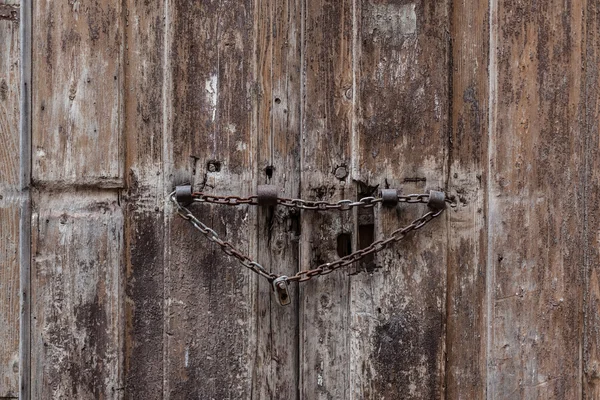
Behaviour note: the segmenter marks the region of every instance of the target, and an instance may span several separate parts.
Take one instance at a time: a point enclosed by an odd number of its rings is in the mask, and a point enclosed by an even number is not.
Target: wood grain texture
[[[300,85],[301,13],[301,0],[260,0],[255,2],[256,11],[254,17],[256,87],[255,118],[252,131],[257,137],[257,156],[256,175],[258,184],[275,184],[280,189],[280,196],[297,198],[299,194],[300,176],[300,115],[301,89]],[[292,303],[285,307],[279,306],[269,283],[260,277],[259,282],[256,315],[257,331],[256,354],[252,379],[252,399],[298,399],[298,292],[295,285],[290,286]],[[258,209],[257,235],[256,242],[259,261],[271,271],[279,275],[291,276],[297,272],[299,250],[300,212],[289,208],[276,207]]]
[[[584,222],[585,244],[585,292],[584,314],[585,322],[583,332],[583,399],[600,399],[600,250],[598,244],[600,236],[600,212],[596,204],[600,194],[600,145],[598,124],[600,120],[600,77],[598,67],[600,63],[600,4],[589,0],[585,11],[586,19],[585,61],[585,77],[584,84],[585,106],[585,192],[584,196],[585,207]]]
[[[585,143],[582,125],[583,109],[582,105],[583,1],[520,2],[492,1],[492,29],[490,47],[493,53],[490,64],[492,103],[493,109],[491,113],[488,227],[489,231],[488,274],[494,274],[488,282],[489,336],[488,398],[575,399],[581,396],[582,303],[583,299],[582,267],[584,263],[583,200],[585,165]]]
[[[173,118],[167,122],[172,135],[167,142],[172,163],[170,167],[168,185],[192,181],[196,190],[219,194],[250,194],[255,192],[256,150],[256,136],[251,133],[252,114],[253,48],[253,1],[223,1],[191,2],[181,0],[172,2],[169,12],[170,73],[169,114]],[[168,210],[168,241],[169,251],[166,276],[166,303],[167,308],[165,378],[164,397],[176,399],[201,398],[250,398],[256,348],[256,276],[240,266],[186,222]],[[197,205],[190,209],[222,237],[256,259],[256,208]]]
[[[0,344],[0,397],[18,397],[19,347],[19,254],[18,250],[19,232],[19,198],[18,194],[19,182],[19,111],[20,89],[19,64],[19,28],[18,19],[12,18],[13,12],[18,15],[18,6],[11,6],[11,19],[3,19],[0,15]],[[9,2],[0,1],[0,7],[4,5],[7,11]]]
[[[307,0],[305,4],[304,17],[303,66],[304,82],[302,121],[301,196],[305,199],[332,201],[355,197],[356,190],[348,172],[339,180],[335,175],[336,170],[341,167],[350,172],[351,152],[352,105],[352,1],[343,0],[321,1]],[[300,285],[300,398],[321,399],[350,398],[349,376],[348,309],[349,278],[346,271],[339,271]],[[301,215],[301,238],[300,269],[311,269],[319,265],[339,258],[337,242],[338,236],[344,234],[354,237],[352,213],[335,211],[323,213],[307,212],[303,211]]]
[[[122,186],[122,85],[122,64],[123,36],[121,1],[114,0],[59,2],[45,0],[35,3],[33,19],[33,101],[32,105],[33,119],[32,155],[33,159],[33,181],[38,184],[61,185],[75,184],[80,186],[117,187]]]
[[[163,58],[165,49],[164,40],[166,34],[164,1],[146,2],[131,0],[126,2],[126,50],[124,100],[125,122],[127,203],[125,225],[126,262],[125,311],[126,315],[125,336],[125,396],[129,398],[152,399],[162,398],[163,388],[164,302],[164,204],[166,197],[163,185],[163,93],[164,71]]]
[[[487,250],[486,207],[488,152],[488,98],[489,6],[487,2],[461,0],[452,2],[451,30],[452,44],[451,77],[452,81],[451,104],[451,139],[449,151],[449,166],[448,187],[457,204],[456,210],[448,210],[448,254],[446,328],[446,396],[450,399],[482,399],[486,397],[486,337],[486,274]]]
[[[86,193],[38,194],[33,214],[32,263],[32,352],[32,398],[39,399],[62,398],[93,399],[114,399],[122,397],[122,335],[123,329],[121,284],[122,280],[123,217],[115,193],[86,191]]]
[[[357,45],[360,56],[356,71],[356,139],[354,144],[356,177],[368,191],[362,195],[377,194],[376,188],[398,188],[405,194],[443,189],[446,183],[447,167],[449,117],[449,19],[447,2],[425,2],[368,1],[360,3],[357,9]],[[352,376],[353,399],[432,399],[444,397],[444,335],[446,283],[446,226],[444,217],[433,221],[423,229],[378,254],[369,269],[373,274],[360,274],[353,278],[350,292]],[[381,208],[375,215],[375,239],[381,239],[428,211],[424,205],[402,205],[393,209]]]

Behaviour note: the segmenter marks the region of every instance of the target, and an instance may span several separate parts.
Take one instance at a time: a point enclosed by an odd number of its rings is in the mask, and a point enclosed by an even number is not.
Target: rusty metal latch
[[[338,269],[347,267],[361,260],[368,255],[379,252],[391,244],[402,240],[410,233],[421,228],[437,217],[442,214],[448,204],[455,206],[444,192],[433,190],[426,194],[413,194],[402,196],[397,189],[382,189],[377,197],[364,197],[357,201],[345,200],[334,202],[305,200],[279,197],[277,187],[272,185],[259,185],[256,195],[247,197],[233,196],[217,196],[193,191],[191,184],[176,187],[169,197],[181,217],[188,221],[210,241],[218,244],[224,253],[237,259],[242,265],[270,282],[278,303],[283,306],[291,303],[291,297],[288,289],[290,282],[304,282],[321,275],[326,275]],[[429,210],[406,226],[393,231],[388,238],[376,241],[367,246],[337,260],[325,263],[312,269],[301,270],[291,277],[285,276],[279,276],[269,271],[260,264],[241,252],[231,243],[221,239],[216,232],[198,219],[186,206],[193,203],[201,203],[218,204],[231,206],[250,205],[256,205],[268,207],[281,206],[305,210],[325,211],[330,210],[347,211],[356,208],[372,208],[380,203],[386,207],[394,207],[401,203],[418,203],[427,204]]]
[[[281,306],[287,305],[291,303],[291,297],[288,290],[288,276],[280,276],[274,280],[272,284],[276,297],[278,304],[283,305]]]

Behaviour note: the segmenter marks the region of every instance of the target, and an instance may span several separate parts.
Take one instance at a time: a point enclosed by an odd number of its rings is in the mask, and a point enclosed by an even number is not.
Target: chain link
[[[304,282],[321,275],[326,275],[338,269],[350,266],[354,263],[359,261],[371,254],[376,253],[382,250],[392,243],[401,241],[411,232],[420,229],[443,212],[443,209],[436,211],[430,211],[413,221],[408,225],[402,228],[395,230],[388,238],[377,241],[365,248],[356,251],[335,261],[322,264],[315,268],[310,270],[303,270],[288,278],[289,282],[297,281],[298,282]]]
[[[393,231],[389,237],[372,243],[367,247],[356,251],[335,261],[322,264],[313,269],[299,271],[294,276],[284,278],[288,282],[306,282],[314,277],[329,274],[338,269],[350,266],[371,254],[377,253],[393,243],[403,240],[410,233],[419,229],[443,213],[443,209],[429,211],[406,226]],[[269,272],[260,264],[238,250],[230,243],[221,239],[216,232],[197,219],[189,210],[178,202],[174,191],[169,197],[177,209],[177,213],[184,219],[189,221],[196,229],[206,236],[208,240],[219,245],[224,253],[235,258],[245,267],[272,282],[279,277]],[[382,198],[366,197],[358,201],[346,200],[341,200],[335,203],[286,198],[277,198],[277,204],[287,207],[309,210],[333,210],[348,211],[355,207],[370,208],[382,202]],[[257,196],[242,197],[238,196],[223,196],[209,195],[199,192],[192,194],[193,202],[235,206],[244,204],[257,205]],[[428,203],[430,194],[411,194],[404,196],[398,196],[399,202],[412,204],[417,203]],[[453,207],[453,202],[446,197],[446,203]]]

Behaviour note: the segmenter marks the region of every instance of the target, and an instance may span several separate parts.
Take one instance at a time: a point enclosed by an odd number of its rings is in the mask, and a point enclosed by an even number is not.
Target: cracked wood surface
[[[450,0],[439,2],[378,0],[228,0],[101,1],[37,2],[34,8],[32,315],[32,392],[34,398],[89,398],[484,399],[565,399],[598,397],[598,215],[598,6],[591,0],[550,1]],[[242,268],[179,217],[165,200],[174,185],[187,182],[211,194],[249,195],[262,183],[277,184],[282,196],[321,200],[355,199],[388,187],[401,187],[404,194],[442,188],[456,197],[458,206],[406,240],[355,266],[292,288],[292,306],[278,307],[268,284]],[[192,210],[223,237],[274,272],[287,275],[334,259],[381,237],[420,214],[424,205],[345,213],[193,205]],[[18,20],[0,9],[0,215],[0,321],[0,393],[0,397],[18,394],[18,288],[17,229],[18,67]]]

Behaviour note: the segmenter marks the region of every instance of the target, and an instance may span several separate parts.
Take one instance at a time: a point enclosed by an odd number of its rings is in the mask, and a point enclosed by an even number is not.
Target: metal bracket
[[[259,185],[257,191],[257,196],[258,204],[262,206],[273,206],[277,205],[278,195],[278,187],[274,185]]]
[[[273,281],[272,285],[275,292],[277,301],[279,305],[283,306],[291,304],[291,298],[289,294],[288,285],[288,276],[280,276]]]
[[[429,208],[430,208],[434,210],[441,210],[446,208],[446,196],[444,192],[431,190],[429,194],[429,200],[427,204]]]
[[[399,201],[398,196],[398,190],[396,189],[381,189],[380,192],[380,196],[382,199],[382,204],[387,207],[395,207],[397,206]]]

